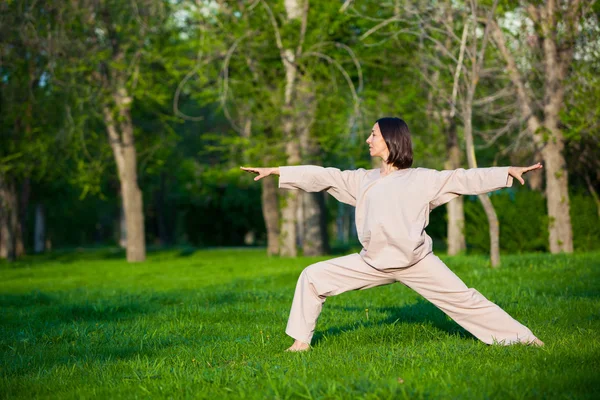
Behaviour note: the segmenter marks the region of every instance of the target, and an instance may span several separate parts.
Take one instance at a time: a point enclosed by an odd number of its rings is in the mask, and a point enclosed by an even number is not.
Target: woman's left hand
[[[512,167],[514,166],[509,167],[508,174],[512,176],[519,181],[522,185],[524,184],[524,180],[522,177],[522,175],[530,171],[531,171],[543,168],[542,164],[541,163],[537,163],[537,164],[527,167]]]

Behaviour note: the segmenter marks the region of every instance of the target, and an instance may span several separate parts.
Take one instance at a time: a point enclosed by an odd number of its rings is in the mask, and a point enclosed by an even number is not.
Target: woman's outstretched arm
[[[273,174],[280,175],[279,184],[279,189],[299,189],[308,192],[313,192],[326,191],[341,202],[355,206],[356,204],[356,197],[359,189],[360,181],[367,171],[363,169],[342,171],[336,168],[327,168],[319,166],[309,165],[304,165],[300,166],[285,166],[270,168],[242,168],[242,170],[259,175],[253,179],[256,181]]]
[[[278,167],[258,168],[252,167],[240,167],[242,170],[259,175],[254,178],[254,181],[257,181],[261,179],[270,175],[278,175],[280,174],[279,169]]]
[[[491,192],[506,187],[512,186],[513,178],[517,179],[521,184],[525,184],[522,175],[530,171],[541,169],[542,165],[539,163],[528,167],[498,167],[484,168],[462,169],[439,171],[433,171],[430,177],[430,183],[432,192],[430,203],[432,209],[447,202],[460,195],[476,195]]]

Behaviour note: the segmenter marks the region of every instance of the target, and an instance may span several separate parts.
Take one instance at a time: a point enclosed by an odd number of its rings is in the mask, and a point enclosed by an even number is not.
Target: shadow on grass
[[[438,329],[447,332],[448,334],[458,336],[465,339],[474,337],[455,322],[448,319],[446,315],[432,304],[425,300],[420,300],[416,303],[399,307],[383,307],[372,309],[372,312],[381,313],[387,315],[385,319],[372,323],[362,321],[348,325],[330,328],[324,331],[317,331],[314,336],[312,341],[313,345],[317,345],[327,336],[333,336],[343,334],[365,326],[375,326],[390,325],[397,322],[402,323],[411,323],[418,324],[429,323]],[[337,309],[349,312],[364,312],[364,309],[356,307],[341,306],[332,306],[331,309]]]
[[[263,304],[273,301],[280,302],[288,293],[253,287],[251,280],[240,280],[224,285],[215,285],[202,291],[186,290],[163,292],[98,292],[79,289],[62,292],[48,292],[34,291],[23,294],[0,294],[0,349],[0,368],[5,376],[24,376],[40,370],[48,371],[55,367],[98,363],[102,365],[112,364],[117,360],[153,357],[165,349],[174,346],[180,347],[197,346],[198,337],[190,339],[190,325],[180,329],[178,319],[182,310],[199,324],[221,323],[226,319],[234,324],[239,319],[241,325],[247,324],[249,315],[253,322],[262,317],[262,325],[272,320],[272,313],[266,311],[249,314],[246,308],[248,304]],[[223,342],[224,337],[206,332],[202,337],[202,342]]]
[[[41,324],[48,324],[82,322],[105,322],[120,321],[133,318],[138,315],[151,313],[159,311],[164,302],[179,301],[166,299],[164,295],[144,299],[137,296],[121,296],[114,298],[76,301],[72,301],[69,297],[78,295],[77,291],[64,293],[46,293],[35,291],[27,294],[6,294],[0,295],[0,307],[3,311],[3,317],[5,330],[12,324],[16,327],[26,325],[31,329]]]
[[[100,261],[111,260],[127,262],[125,249],[114,246],[109,247],[69,248],[59,249],[40,254],[28,254],[18,259],[14,262],[10,262],[0,259],[0,270],[5,269],[15,269],[36,267],[48,263],[54,263],[67,264],[80,263],[88,261]],[[230,247],[209,247],[175,246],[170,247],[164,246],[148,246],[146,249],[147,261],[153,262],[162,262],[166,259],[170,259],[187,258],[195,256],[200,252],[204,251],[221,252],[226,252],[230,251],[238,253],[244,251],[253,253],[261,250],[261,247],[248,246]]]
[[[86,261],[111,260],[126,259],[126,254],[124,249],[117,247],[104,247],[102,248],[86,248],[64,249],[54,250],[50,252],[39,254],[31,254],[23,257],[12,263],[2,263],[1,267],[15,269],[22,267],[30,267],[34,265],[52,262],[68,264]]]
[[[71,248],[59,249],[40,254],[30,254],[18,259],[15,263],[0,262],[0,268],[8,268],[15,269],[23,267],[28,267],[49,262],[65,264],[80,263],[86,261],[117,260],[126,261],[126,253],[125,249],[118,247],[92,247],[88,248]],[[202,249],[191,247],[185,247],[181,248],[175,247],[161,247],[149,246],[146,250],[147,255],[151,256],[162,253],[167,254],[169,258],[188,257],[194,255],[197,251]]]
[[[147,294],[142,296],[126,294],[100,299],[87,299],[84,291],[49,293],[36,291],[28,294],[17,295],[7,294],[0,295],[0,306],[2,321],[0,328],[0,341],[4,350],[0,355],[0,366],[5,376],[25,376],[35,371],[49,370],[55,366],[94,363],[105,363],[145,356],[151,357],[167,347],[188,342],[184,337],[173,335],[150,335],[145,328],[147,321],[144,317],[159,313],[171,304],[180,304],[184,299],[185,295],[174,293]]]

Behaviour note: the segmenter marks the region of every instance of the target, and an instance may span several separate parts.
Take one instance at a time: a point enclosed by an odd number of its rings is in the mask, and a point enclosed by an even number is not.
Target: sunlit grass
[[[411,290],[398,284],[328,298],[317,327],[312,351],[301,355],[282,352],[292,341],[284,332],[296,280],[303,267],[323,258],[267,259],[263,250],[174,250],[151,253],[146,264],[126,264],[120,251],[107,249],[27,258],[15,264],[0,264],[0,398],[438,398],[600,398],[600,254],[504,256],[502,269],[490,270],[485,257],[469,256],[443,258],[464,281],[495,302],[528,327],[547,344],[545,348],[488,346],[478,341]]]

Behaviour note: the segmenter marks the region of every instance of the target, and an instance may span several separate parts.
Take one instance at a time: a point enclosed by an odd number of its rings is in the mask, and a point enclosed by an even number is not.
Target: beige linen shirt
[[[366,170],[362,169],[341,171],[342,170],[309,165],[305,166],[280,166],[279,189],[299,189],[309,192],[326,191],[340,201],[356,207],[355,220],[359,240],[364,249],[359,253],[368,264],[380,270],[390,270],[408,267],[419,261],[432,251],[432,241],[425,231],[431,210],[447,202],[460,195],[485,193],[511,186],[513,178],[508,174],[508,167],[500,167],[450,170],[440,171],[423,168],[413,168],[398,170],[382,177],[379,169]]]

